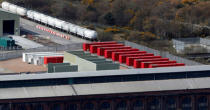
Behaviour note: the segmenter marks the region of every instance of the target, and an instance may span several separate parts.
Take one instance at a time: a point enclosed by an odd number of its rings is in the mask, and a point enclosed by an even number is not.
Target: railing
[[[58,51],[62,51],[73,50],[77,50],[82,48],[82,43],[76,43],[74,44],[62,45],[47,47],[41,47],[35,48],[24,50],[18,50],[10,52],[2,53],[0,53],[0,61],[2,60],[6,60],[16,58],[18,58],[22,56],[22,53],[27,52],[47,52],[56,51],[54,52]]]

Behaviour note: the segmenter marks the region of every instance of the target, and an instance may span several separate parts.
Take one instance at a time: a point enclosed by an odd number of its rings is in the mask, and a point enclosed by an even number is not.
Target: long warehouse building
[[[88,72],[72,72],[52,74],[53,73],[37,74],[9,75],[0,76],[0,110],[209,110],[210,106],[210,66],[206,65],[204,66],[171,67],[163,68],[142,69],[122,70],[112,70]]]

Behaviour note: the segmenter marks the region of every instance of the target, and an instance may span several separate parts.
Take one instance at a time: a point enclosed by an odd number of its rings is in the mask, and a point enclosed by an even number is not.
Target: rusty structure
[[[158,68],[152,69],[142,69],[120,70],[114,70],[91,72],[79,72],[50,74],[46,73],[47,74],[19,75],[12,75],[0,76],[0,110],[210,110],[210,69],[209,71],[210,66],[190,66],[188,67]]]

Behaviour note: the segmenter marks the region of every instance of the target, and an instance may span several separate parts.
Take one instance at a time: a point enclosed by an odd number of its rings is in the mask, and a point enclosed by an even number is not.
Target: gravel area
[[[2,68],[10,71],[11,72],[19,73],[22,72],[38,72],[47,71],[47,68],[43,66],[37,66],[32,64],[28,64],[24,62],[22,62],[22,58],[16,58],[18,59],[13,59],[5,61],[0,61],[0,68]]]

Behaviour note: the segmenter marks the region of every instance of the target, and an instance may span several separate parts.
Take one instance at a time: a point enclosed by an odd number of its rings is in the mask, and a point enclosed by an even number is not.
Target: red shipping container
[[[133,47],[127,46],[123,46],[121,47],[99,47],[97,51],[97,55],[102,56],[104,56],[104,51],[106,50],[110,50],[123,49],[131,49]]]
[[[149,65],[149,68],[153,68],[162,67],[170,67],[181,66],[185,66],[185,64],[183,63],[176,63],[174,64],[153,64]]]
[[[52,56],[54,57],[50,56],[46,56],[48,57],[44,57],[44,64],[53,63],[63,63],[63,56]]]
[[[150,65],[155,64],[167,64],[178,63],[175,61],[154,61],[152,62],[142,62],[142,68],[149,68]]]
[[[56,57],[56,63],[63,63],[63,61],[64,57]]]
[[[119,55],[119,62],[122,63],[126,63],[126,59],[127,57],[131,57],[144,56],[154,56],[154,54],[150,53],[141,53],[137,54],[128,54],[126,55],[122,54],[124,55]]]
[[[123,55],[130,54],[135,54],[142,53],[146,53],[146,51],[129,51],[127,52],[113,52],[112,55],[112,60],[115,61],[119,61],[119,55],[125,54]]]
[[[134,62],[134,68],[141,68],[142,67],[141,63],[143,62],[147,62],[158,61],[169,61],[169,59],[167,58],[156,58],[154,59],[135,59]]]
[[[161,58],[161,56],[139,56],[137,57],[127,57],[126,60],[126,65],[131,66],[135,65],[134,64],[134,59],[148,59]]]
[[[104,57],[107,58],[111,58],[112,57],[112,53],[115,52],[123,52],[134,51],[138,51],[140,49],[136,49],[132,48],[134,49],[126,49],[112,50],[105,50],[104,55],[105,53]]]
[[[83,50],[85,51],[90,50],[90,45],[97,45],[110,44],[117,44],[117,42],[113,41],[111,42],[99,42],[87,43],[83,43]]]
[[[44,64],[49,64],[47,63],[55,61],[56,63],[56,58],[54,61],[52,57],[44,57]]]
[[[91,45],[90,48],[90,53],[97,53],[97,48],[102,47],[121,47],[125,45],[122,44],[106,44],[102,45]]]

